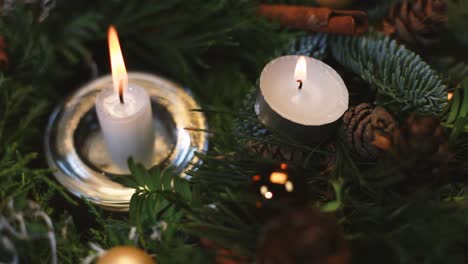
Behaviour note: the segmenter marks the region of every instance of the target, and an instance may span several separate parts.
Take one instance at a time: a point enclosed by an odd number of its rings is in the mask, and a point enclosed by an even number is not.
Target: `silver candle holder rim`
[[[69,191],[77,197],[83,197],[106,209],[117,211],[128,211],[129,201],[135,190],[121,185],[107,177],[114,174],[102,166],[90,163],[81,153],[82,146],[76,146],[81,137],[76,138],[77,131],[81,129],[83,119],[90,120],[90,127],[98,127],[97,120],[92,121],[95,98],[100,91],[112,84],[112,77],[108,75],[94,80],[81,87],[56,107],[50,116],[47,126],[44,140],[46,157],[49,167],[53,169],[54,176]],[[140,72],[128,72],[129,83],[134,83],[146,89],[153,103],[158,105],[157,109],[165,109],[163,114],[172,120],[158,122],[174,129],[173,133],[174,140],[173,145],[164,150],[168,157],[155,157],[155,160],[163,161],[182,177],[188,176],[184,173],[200,161],[194,152],[205,152],[208,147],[208,135],[204,132],[208,127],[206,119],[202,112],[190,110],[201,108],[191,94],[190,90],[162,77]],[[86,131],[88,137],[92,131]],[[153,108],[153,113],[158,110]]]

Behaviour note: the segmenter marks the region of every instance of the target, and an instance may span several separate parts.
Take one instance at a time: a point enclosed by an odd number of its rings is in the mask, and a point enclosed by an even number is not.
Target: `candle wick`
[[[299,84],[298,88],[299,90],[302,89],[303,84],[302,80],[297,80],[297,81]]]
[[[123,83],[121,79],[119,82],[119,95],[120,103],[123,104],[124,104],[123,91]]]

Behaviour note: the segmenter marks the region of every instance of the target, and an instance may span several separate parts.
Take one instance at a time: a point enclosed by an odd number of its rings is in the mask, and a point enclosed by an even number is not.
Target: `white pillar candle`
[[[107,148],[113,161],[122,169],[127,170],[127,161],[130,156],[136,161],[150,167],[152,159],[154,146],[154,133],[152,113],[150,98],[144,89],[130,84],[128,91],[124,94],[124,104],[120,103],[118,94],[111,88],[103,90],[97,97],[96,102],[96,109],[98,118]]]
[[[146,166],[150,166],[152,160],[154,145],[154,131],[151,104],[150,99],[146,91],[142,88],[128,83],[127,75],[115,28],[109,27],[109,45],[111,61],[113,81],[113,86],[103,90],[96,98],[96,110],[101,129],[107,149],[113,161],[124,170],[128,171],[127,161],[130,156],[137,162],[141,163]]]
[[[309,57],[301,56],[284,56],[276,59],[267,64],[260,75],[260,88],[255,107],[256,112],[262,122],[268,127],[302,141],[316,142],[321,140],[322,136],[330,135],[327,131],[335,121],[339,119],[348,108],[348,90],[338,73],[325,63]]]

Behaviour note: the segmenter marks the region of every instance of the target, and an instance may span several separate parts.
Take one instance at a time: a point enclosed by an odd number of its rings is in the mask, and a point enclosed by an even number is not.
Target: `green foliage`
[[[193,179],[194,188],[198,194],[198,198],[203,206],[199,207],[188,215],[188,221],[183,227],[188,233],[201,238],[221,247],[233,250],[248,258],[252,258],[255,253],[256,238],[259,231],[259,219],[255,216],[254,205],[254,198],[250,192],[245,192],[245,190],[250,190],[250,175],[254,175],[255,167],[260,164],[253,159],[247,158],[245,154],[242,157],[234,154],[213,152],[208,155],[200,155],[204,163],[197,166],[194,170],[189,172]]]
[[[451,56],[440,56],[436,57],[432,57],[428,59],[428,62],[440,73],[444,83],[451,87],[455,87],[468,78],[468,65],[464,62]]]
[[[33,195],[39,195],[37,188],[41,182],[48,182],[50,181],[47,176],[47,171],[43,170],[36,170],[27,168],[31,161],[37,157],[37,154],[31,153],[23,157],[16,148],[16,144],[11,144],[3,153],[0,162],[0,179],[2,183],[2,188],[0,192],[0,210],[4,207],[8,199],[12,199],[21,196],[26,196],[29,192],[33,192]],[[52,181],[52,186],[57,186]]]
[[[374,33],[358,38],[320,34],[304,36],[295,32],[281,31],[278,25],[255,16],[255,1],[219,0],[213,1],[151,0],[73,2],[59,1],[46,19],[40,21],[30,5],[18,5],[0,17],[0,31],[6,42],[9,61],[0,78],[0,216],[9,216],[8,201],[16,201],[19,206],[29,199],[37,201],[54,222],[59,263],[78,263],[91,252],[88,242],[98,243],[105,249],[118,245],[126,244],[138,246],[155,255],[158,263],[212,263],[215,252],[200,241],[208,241],[253,261],[258,237],[265,222],[254,205],[257,198],[250,191],[250,178],[261,166],[274,161],[249,153],[246,143],[252,140],[302,152],[307,156],[300,168],[307,182],[307,203],[335,213],[353,247],[353,262],[358,263],[464,263],[466,243],[463,236],[468,226],[466,219],[466,173],[468,169],[468,140],[466,136],[468,86],[455,90],[455,97],[441,117],[445,121],[454,157],[450,163],[450,179],[436,186],[426,184],[407,186],[400,167],[414,165],[408,160],[398,164],[387,159],[377,162],[364,162],[357,159],[339,137],[333,137],[329,143],[334,147],[298,145],[268,132],[253,114],[256,91],[255,82],[262,68],[272,57],[289,53],[309,54],[322,59],[331,51],[335,59],[327,58],[333,66],[340,64],[350,69],[374,87],[380,103],[392,107],[398,115],[411,111],[441,113],[447,101],[446,89],[441,80],[419,56],[390,40]],[[80,208],[51,177],[42,156],[42,132],[50,108],[86,78],[80,67],[96,63],[102,72],[108,72],[106,29],[109,24],[115,24],[118,29],[128,69],[158,72],[191,86],[203,103],[203,110],[209,118],[211,145],[209,152],[196,154],[204,161],[189,172],[190,181],[177,177],[170,171],[156,167],[148,171],[130,160],[131,177],[116,177],[116,181],[134,188],[129,214],[108,213],[85,200]],[[464,61],[439,58],[430,61],[446,83],[453,87],[465,79],[468,72]],[[22,254],[22,262],[50,262],[51,256],[48,245],[43,240],[13,242]],[[449,12],[456,12],[449,20],[451,31],[464,37],[464,1],[450,0]],[[380,3],[355,1],[353,8],[368,10],[372,21],[378,24],[393,1],[389,0]],[[45,228],[34,219],[28,219],[26,223],[29,229],[43,233]],[[297,4],[312,4],[312,0],[272,1],[267,2]],[[64,208],[72,210],[73,220],[64,212]]]
[[[54,223],[56,232],[57,246],[57,252],[59,263],[63,263],[72,264],[77,262],[82,261],[83,257],[89,253],[89,250],[84,243],[81,237],[83,235],[83,231],[78,229],[78,228],[73,221],[73,219],[70,215],[66,214],[62,214],[60,217],[56,217]]]
[[[37,119],[46,111],[47,102],[36,97],[37,91],[35,91],[33,87],[23,85],[12,80],[0,76],[0,153],[6,151],[6,147],[14,143],[25,146],[31,141],[24,135],[27,133],[29,137],[39,132],[36,125]]]
[[[418,55],[384,36],[370,33],[368,36],[358,38],[354,37],[336,37],[331,40],[331,48],[334,58],[367,81],[375,88],[382,99],[379,103],[398,107],[399,111],[412,111],[437,114],[441,112],[446,105],[447,91],[441,80],[431,68]]]
[[[452,101],[450,102],[448,116],[447,114],[446,124],[452,124],[456,122],[458,118],[463,118],[467,116],[468,112],[468,102],[467,104],[468,96],[467,98],[468,87],[465,81],[465,83],[462,87],[462,89],[456,89],[453,93]]]
[[[50,213],[57,228],[66,228],[69,232],[63,236],[57,234],[58,257],[61,263],[76,263],[90,252],[87,241],[97,241],[107,248],[120,244],[132,244],[128,237],[132,224],[138,228],[138,244],[156,253],[162,263],[187,262],[198,261],[205,264],[211,255],[201,249],[189,239],[188,235],[180,232],[182,222],[189,209],[197,208],[187,182],[175,180],[174,191],[169,191],[168,182],[171,174],[154,171],[154,175],[161,175],[161,181],[142,182],[138,175],[146,174],[136,165],[132,166],[137,180],[133,184],[141,183],[143,187],[132,200],[132,213],[129,219],[109,217],[102,211],[90,206],[90,212],[81,212],[96,221],[87,233],[79,229],[82,224],[76,226],[63,218],[63,202],[69,207],[74,203],[52,179],[50,171],[42,169],[46,166],[42,159],[34,159],[38,154],[21,155],[18,150],[42,152],[42,126],[48,117],[44,114],[77,84],[71,80],[83,81],[82,64],[90,64],[95,58],[99,65],[107,65],[108,56],[103,56],[106,45],[105,33],[109,22],[117,25],[120,34],[124,53],[130,69],[160,71],[195,88],[200,96],[215,108],[228,109],[239,104],[237,100],[256,77],[259,70],[278,49],[283,49],[289,41],[290,34],[276,31],[277,27],[252,15],[254,11],[252,3],[244,1],[221,1],[217,3],[201,1],[188,5],[183,1],[152,1],[67,3],[60,1],[45,20],[40,21],[31,6],[16,5],[0,18],[0,31],[6,41],[9,64],[3,69],[0,84],[0,170],[1,202],[25,196],[41,202],[42,206]],[[159,241],[151,238],[152,229],[162,223],[167,223]],[[232,125],[218,116],[213,116],[211,124],[229,129]],[[43,244],[34,249],[47,255],[48,250]],[[32,248],[26,244],[16,244],[27,250]],[[25,254],[24,261],[31,261],[32,257]],[[56,203],[64,197],[69,200]]]
[[[36,13],[26,6],[16,5],[13,9],[7,12],[0,21],[0,31],[6,42],[6,49],[10,62],[4,71],[10,78],[14,77],[25,80],[32,81],[37,85],[48,84],[47,81],[53,81],[65,77],[69,78],[76,69],[70,68],[65,69],[64,66],[72,67],[85,56],[89,56],[89,48],[85,47],[85,43],[92,38],[95,39],[98,30],[99,16],[92,12],[85,13],[73,19],[63,21],[64,14],[53,13],[50,17],[43,22],[39,22]],[[44,86],[42,89],[47,92]],[[49,70],[53,68],[53,73]]]
[[[328,40],[328,35],[321,33],[317,33],[315,34],[311,34],[306,36],[300,37],[294,40],[288,53],[313,57],[321,60],[325,58],[327,54]]]
[[[114,179],[129,187],[135,188],[136,190],[130,201],[129,221],[131,225],[135,226],[140,239],[139,242],[145,247],[149,246],[147,241],[150,241],[151,232],[154,232],[154,228],[161,228],[163,231],[158,239],[167,245],[178,243],[177,239],[179,235],[178,229],[180,228],[181,223],[184,212],[188,212],[192,210],[192,193],[188,181],[179,177],[171,172],[170,168],[162,170],[158,167],[153,168],[151,171],[147,171],[141,164],[135,164],[131,158],[129,161],[129,167],[133,177],[132,178],[124,177]]]
[[[448,8],[447,12],[448,22],[448,27],[451,32],[454,33],[457,39],[466,46],[468,46],[468,35],[466,31],[466,26],[468,22],[468,0],[448,0],[447,2]]]
[[[102,19],[101,16],[93,12],[88,12],[76,17],[75,19],[70,19],[67,24],[64,25],[59,23],[62,17],[57,17],[54,12],[52,17],[45,21],[48,23],[44,26],[44,30],[47,30],[50,41],[55,49],[53,52],[59,56],[63,57],[67,61],[72,64],[76,64],[84,58],[91,56],[89,49],[85,43],[95,39],[102,30],[100,24]]]
[[[385,263],[464,263],[464,253],[462,249],[467,245],[463,232],[468,226],[466,219],[466,208],[461,208],[455,203],[444,203],[419,197],[404,201],[400,200],[400,206],[385,204],[385,206],[362,206],[356,209],[350,228],[355,232],[353,242],[356,247],[352,262],[363,263],[370,263],[374,262]]]
[[[50,47],[51,43],[47,41],[47,37],[39,33],[39,26],[36,22],[35,17],[33,12],[22,7],[17,7],[11,11],[0,20],[0,31],[6,42],[6,51],[9,57],[10,63],[5,72],[11,77],[15,77],[33,80],[45,73],[51,63],[51,56],[53,56]]]
[[[64,193],[63,188],[48,178],[49,170],[32,168],[31,163],[37,158],[38,154],[34,152],[26,152],[32,150],[28,145],[40,139],[37,119],[43,114],[47,106],[47,102],[36,97],[37,92],[32,87],[22,85],[10,79],[6,79],[0,75],[0,182],[2,186],[0,193],[0,200],[3,203],[20,196],[34,196],[38,202],[48,202],[54,190]],[[42,192],[40,187],[45,185],[49,187],[51,192]],[[0,204],[0,211],[5,206]],[[69,199],[68,195],[64,195]]]
[[[375,0],[371,1],[356,1],[357,3],[357,7],[366,11],[367,11],[370,22],[377,24],[380,23],[383,18],[387,15],[389,10],[392,6],[397,0]]]
[[[225,65],[235,65],[239,67],[243,67],[255,77],[259,67],[264,65],[277,47],[287,45],[289,41],[289,34],[270,34],[278,27],[254,16],[255,6],[249,1],[223,1],[209,2],[201,0],[192,1],[188,4],[182,0],[171,0],[162,2],[151,0],[140,1],[103,3],[97,4],[97,8],[104,17],[104,24],[111,23],[116,25],[122,40],[122,44],[130,69],[137,67],[165,73],[167,75],[203,92],[206,88],[201,84],[205,71],[218,71],[218,67],[225,67]]]

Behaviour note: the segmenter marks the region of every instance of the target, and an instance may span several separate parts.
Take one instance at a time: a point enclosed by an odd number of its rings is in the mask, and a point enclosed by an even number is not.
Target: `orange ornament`
[[[156,264],[152,257],[142,250],[132,246],[118,246],[109,250],[102,256],[98,259],[97,264]]]

